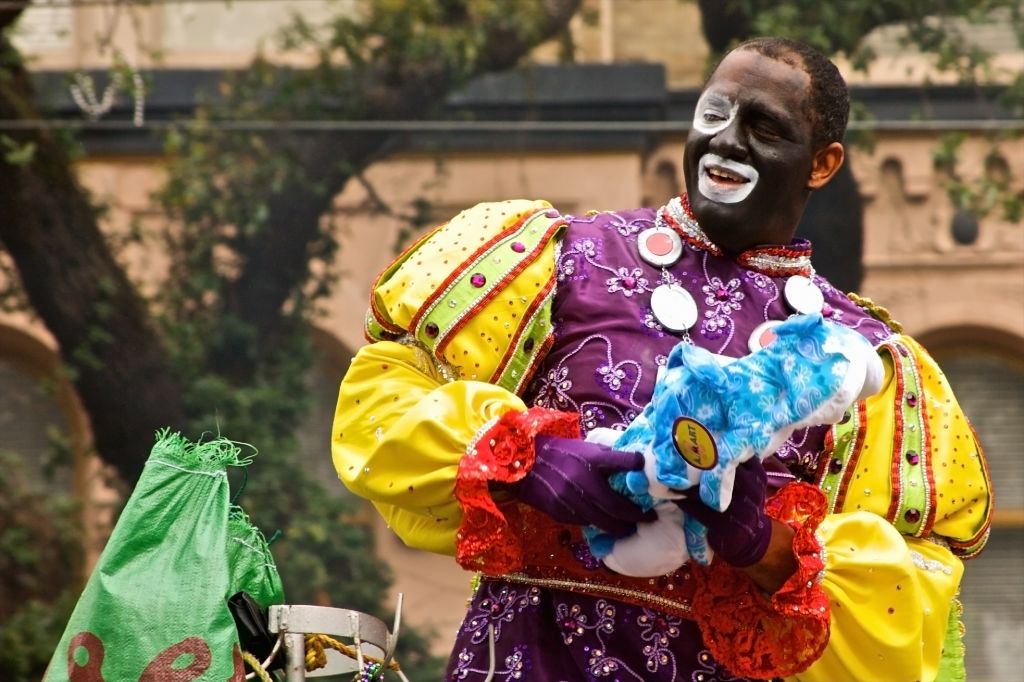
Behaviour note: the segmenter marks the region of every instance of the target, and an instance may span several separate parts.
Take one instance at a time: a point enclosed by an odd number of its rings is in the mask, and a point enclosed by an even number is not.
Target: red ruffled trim
[[[523,412],[507,412],[494,425],[479,435],[460,461],[455,487],[455,495],[463,510],[463,517],[456,538],[456,560],[463,568],[499,575],[521,569],[523,565],[522,537],[514,529],[520,528],[518,504],[514,502],[498,506],[493,499],[488,486],[489,482],[513,483],[522,479],[534,464],[534,437],[539,434],[578,439],[580,434],[578,414],[535,407]]]
[[[822,548],[814,532],[826,514],[827,502],[825,495],[816,487],[803,483],[791,483],[770,498],[766,506],[769,516],[790,526],[795,532],[793,547],[798,565],[796,572],[773,595],[767,595],[743,572],[717,561],[710,567],[693,566],[694,576],[698,581],[693,603],[693,613],[711,653],[735,675],[760,679],[792,676],[806,669],[821,656],[829,638],[830,616],[828,597],[820,583],[824,567]]]

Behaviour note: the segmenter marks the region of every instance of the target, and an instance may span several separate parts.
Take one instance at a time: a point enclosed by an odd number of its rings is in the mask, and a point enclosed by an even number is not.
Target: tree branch
[[[308,275],[308,248],[318,235],[320,219],[354,172],[369,165],[388,144],[389,135],[363,135],[312,139],[296,146],[297,157],[308,175],[303,182],[288,185],[269,198],[270,216],[266,233],[250,242],[244,256],[245,270],[232,286],[229,297],[241,319],[252,327],[263,344],[274,344],[284,330],[283,305]],[[453,72],[450,64],[441,58],[405,62],[399,65],[401,78],[394,78],[395,64],[375,64],[362,77],[367,95],[365,117],[371,120],[419,118],[443,104],[445,97],[465,79],[490,71],[512,67],[535,46],[563,30],[580,5],[580,0],[540,0],[539,5],[545,10],[534,33],[525,35],[508,24],[496,22],[485,27],[484,51],[475,61],[471,72],[463,75]],[[244,358],[235,358],[232,362],[245,363]],[[236,371],[247,371],[241,365]]]
[[[180,427],[183,422],[179,387],[170,371],[161,341],[149,322],[148,311],[110,251],[96,221],[96,215],[76,179],[63,145],[50,131],[36,130],[5,133],[7,144],[21,151],[16,160],[10,154],[0,161],[0,243],[9,251],[30,304],[59,343],[61,357],[90,418],[96,446],[104,460],[113,465],[128,484],[136,480],[152,445],[154,432],[162,426]],[[9,60],[0,83],[0,120],[39,119],[39,113],[34,109],[28,75],[19,60]],[[14,52],[6,38],[0,38],[0,50]]]
[[[30,0],[12,0],[8,2],[0,9],[0,32],[4,31],[15,23],[20,16],[30,3]]]

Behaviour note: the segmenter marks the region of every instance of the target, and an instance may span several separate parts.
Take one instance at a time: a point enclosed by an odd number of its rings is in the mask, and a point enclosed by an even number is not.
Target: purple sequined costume
[[[781,320],[793,313],[782,293],[788,276],[809,273],[810,244],[800,240],[784,248],[757,249],[734,259],[718,255],[692,222],[685,224],[678,198],[665,209],[689,234],[679,261],[661,270],[641,260],[636,236],[661,221],[653,209],[570,216],[557,259],[557,287],[552,316],[557,340],[528,387],[525,398],[529,405],[579,412],[584,433],[596,427],[623,428],[637,416],[651,396],[658,365],[663,364],[671,348],[685,336],[663,329],[650,306],[651,292],[661,283],[678,283],[688,290],[698,304],[698,321],[685,335],[696,345],[727,356],[747,355],[750,332],[766,320]],[[495,651],[494,681],[670,681],[714,682],[737,679],[710,657],[695,622],[605,598],[485,578],[475,594],[456,640],[446,680],[485,680],[489,665],[489,632],[493,632]],[[766,464],[771,482],[777,487],[794,478],[811,481],[823,446],[825,428],[798,431]],[[824,296],[823,316],[855,329],[876,345],[893,333],[816,274],[812,279]],[[577,554],[581,563],[597,561],[583,549]]]

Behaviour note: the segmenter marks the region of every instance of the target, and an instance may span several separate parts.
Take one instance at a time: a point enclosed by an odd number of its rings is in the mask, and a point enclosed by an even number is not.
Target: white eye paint
[[[706,91],[699,99],[695,109],[693,128],[700,133],[707,135],[713,135],[728,127],[734,119],[738,109],[738,104],[731,99],[712,91]]]
[[[711,201],[730,204],[742,201],[753,191],[759,177],[758,171],[752,166],[723,158],[713,153],[705,153],[698,162],[698,192]]]

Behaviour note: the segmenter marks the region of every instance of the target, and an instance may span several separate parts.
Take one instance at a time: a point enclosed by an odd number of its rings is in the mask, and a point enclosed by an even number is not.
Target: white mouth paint
[[[759,176],[758,170],[749,165],[726,159],[712,153],[705,153],[698,162],[698,191],[709,200],[721,203],[737,203],[746,199],[756,186]],[[725,180],[719,181],[709,174],[711,170],[726,174],[739,180],[732,182]]]
[[[693,127],[696,131],[706,135],[713,135],[728,127],[735,118],[739,105],[731,99],[713,91],[707,91],[701,95],[695,108]]]

